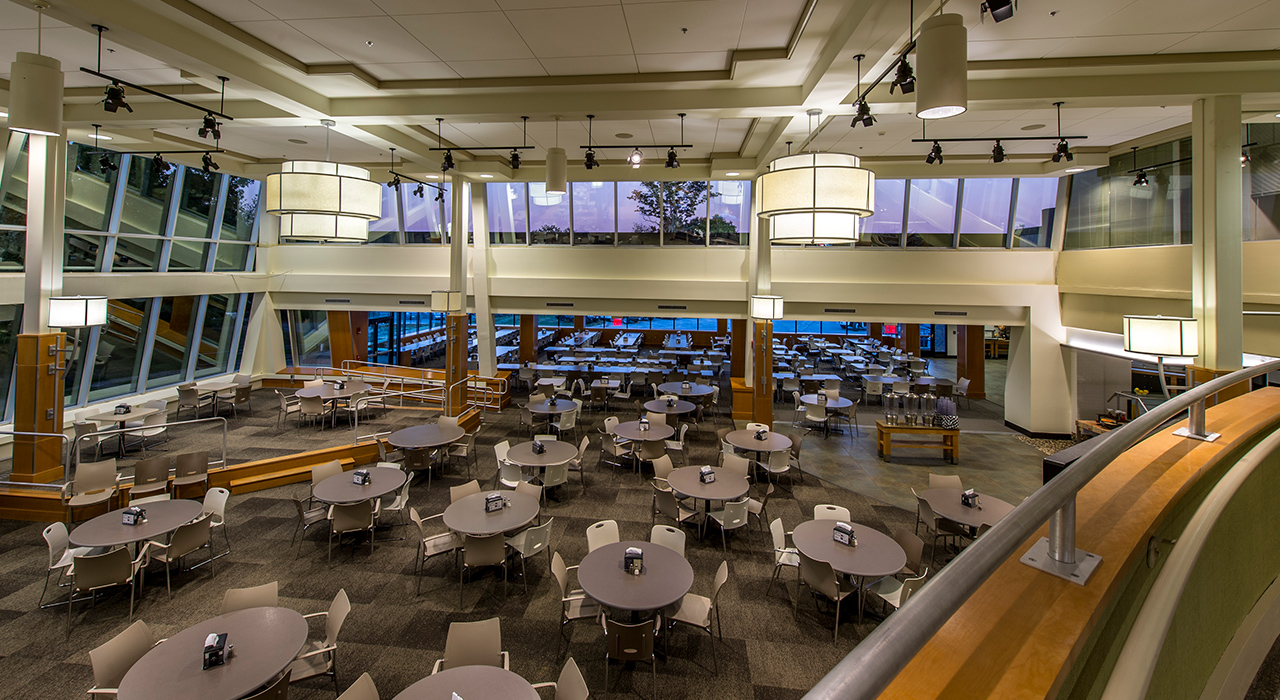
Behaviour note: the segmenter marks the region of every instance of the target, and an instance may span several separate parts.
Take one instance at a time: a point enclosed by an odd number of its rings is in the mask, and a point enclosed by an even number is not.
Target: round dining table
[[[312,496],[317,500],[332,504],[349,504],[382,497],[401,488],[408,479],[408,475],[401,469],[390,467],[373,467],[368,469],[370,481],[367,485],[355,484],[352,472],[347,471],[328,477],[313,487]]]
[[[581,560],[578,570],[579,585],[587,595],[609,608],[636,613],[661,609],[682,599],[693,584],[693,569],[683,555],[667,547],[649,542],[623,541],[602,546],[589,553]],[[624,553],[628,547],[637,547],[643,551],[643,573],[637,575],[629,573],[624,569]]]
[[[339,389],[335,383],[327,382],[319,386],[305,387],[296,391],[294,396],[303,397],[317,397],[327,401],[348,399],[355,393],[369,390],[372,386],[348,381]]]
[[[703,512],[704,520],[709,511],[711,501],[735,501],[746,495],[749,489],[749,483],[746,477],[722,468],[711,468],[716,476],[715,481],[706,484],[701,481],[701,466],[687,466],[675,469],[668,475],[667,482],[676,493],[703,501]]]
[[[692,402],[681,400],[676,400],[670,406],[665,400],[659,399],[655,399],[647,402],[643,405],[646,411],[671,415],[679,415],[692,412],[697,407]]]
[[[425,449],[434,448],[453,443],[465,436],[465,431],[458,425],[441,425],[437,423],[432,423],[405,428],[391,433],[387,438],[388,443],[399,449]]]
[[[867,526],[850,522],[858,545],[850,546],[834,541],[833,530],[836,521],[826,519],[803,522],[793,530],[792,539],[797,550],[812,559],[830,564],[835,572],[855,578],[858,585],[858,615],[861,623],[866,593],[866,582],[899,573],[906,564],[906,553],[894,539]]]
[[[556,466],[570,461],[578,454],[578,450],[570,443],[556,440],[542,442],[545,451],[541,454],[534,453],[532,441],[523,442],[510,447],[507,454],[507,461],[525,467],[542,469],[551,466]]]
[[[530,401],[527,406],[531,413],[549,416],[554,416],[573,411],[577,409],[577,405],[574,401],[566,399],[557,399],[555,403],[551,404],[548,400],[534,401]]]
[[[852,401],[844,397],[828,397],[825,403],[820,402],[817,394],[805,394],[800,397],[802,403],[809,405],[820,406],[830,409],[842,409],[852,407]]]
[[[485,497],[492,492],[488,491],[467,496],[452,503],[443,513],[443,523],[452,531],[475,537],[485,537],[518,529],[533,521],[539,514],[539,503],[537,498],[528,494],[504,490],[499,493],[507,500],[506,507],[494,512],[485,512]]]
[[[691,383],[686,390],[683,382],[667,382],[657,385],[658,390],[664,394],[671,394],[683,397],[701,397],[712,393],[713,389],[710,385]]]
[[[948,488],[936,488],[921,491],[918,496],[925,500],[937,515],[974,530],[984,525],[994,525],[1012,511],[1015,506],[994,496],[979,494],[979,506],[970,508],[963,505],[961,499],[962,489]]]
[[[123,509],[118,509],[95,517],[81,524],[71,531],[69,538],[71,544],[77,547],[108,548],[129,544],[162,536],[197,518],[203,510],[202,502],[186,499],[152,501],[141,506],[145,510],[146,520],[136,525],[123,525],[122,520]]]
[[[143,655],[128,671],[120,682],[117,697],[123,700],[152,700],[193,697],[203,700],[236,700],[273,681],[290,665],[307,640],[308,626],[302,615],[294,610],[278,607],[259,607],[240,610],[208,619],[173,635]],[[224,664],[206,670],[202,669],[204,643],[207,635],[227,633],[226,643],[231,649]]]
[[[624,439],[642,442],[664,440],[673,436],[675,432],[673,427],[664,423],[650,423],[647,430],[641,430],[639,421],[628,421],[617,425],[614,430],[614,434]]]
[[[537,700],[539,695],[529,682],[513,672],[494,666],[470,665],[445,670],[419,680],[396,695],[393,700],[450,700],[456,696],[467,700],[491,698],[501,698],[505,700]]]
[[[764,440],[756,439],[756,432],[749,430],[739,430],[728,433],[724,439],[732,446],[743,450],[756,452],[758,462],[765,461],[761,459],[763,454],[787,450],[792,447],[792,441],[788,436],[772,431],[767,432]]]

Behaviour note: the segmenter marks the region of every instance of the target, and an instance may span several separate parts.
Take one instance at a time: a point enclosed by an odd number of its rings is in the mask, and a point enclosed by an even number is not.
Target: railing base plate
[[[1065,564],[1050,557],[1048,537],[1044,537],[1034,544],[1032,548],[1021,557],[1020,561],[1029,566],[1081,585],[1085,585],[1096,568],[1101,564],[1102,560],[1100,556],[1078,549],[1075,554],[1076,562],[1072,564]]]
[[[1175,430],[1173,434],[1179,436],[1208,442],[1212,442],[1219,438],[1221,434],[1215,433],[1210,433],[1206,435],[1200,435],[1192,433],[1190,429],[1185,427]]]

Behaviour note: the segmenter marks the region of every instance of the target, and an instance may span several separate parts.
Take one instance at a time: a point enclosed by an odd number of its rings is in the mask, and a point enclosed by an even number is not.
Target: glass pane
[[[70,142],[67,148],[67,165],[65,207],[65,228],[71,230],[106,231],[109,223],[113,191],[122,157],[118,154],[105,152],[94,146]]]
[[[213,202],[219,190],[221,174],[213,172],[206,173],[201,169],[186,167],[184,172],[182,189],[179,200],[179,211],[173,235],[178,237],[201,238],[209,238],[212,225]]]
[[[249,254],[253,246],[248,244],[218,243],[217,248],[214,270],[219,272],[226,271],[243,271],[247,269]]]
[[[83,359],[89,343],[90,334],[89,330],[81,329],[78,335],[74,329],[68,331],[67,346],[74,348],[72,355],[66,362],[67,369],[64,375],[63,385],[64,393],[64,406],[75,405],[79,399],[79,389],[85,363]]]
[[[656,317],[651,319],[651,328],[655,330],[674,330],[674,319],[670,318],[662,318]]]
[[[711,218],[709,226],[711,245],[745,245],[750,228],[751,212],[751,182],[742,180],[712,181],[712,194],[709,204],[709,211]]]
[[[161,298],[146,389],[151,389],[177,383],[184,379],[187,355],[194,332],[195,317],[199,300],[198,295]]]
[[[0,201],[0,224],[26,226],[26,209],[28,166],[28,140],[25,134],[18,132],[8,132],[10,139],[21,138],[21,144],[13,163],[5,162],[5,184],[2,203]]]
[[[1057,197],[1058,183],[1057,178],[1021,178],[1018,182],[1018,192],[1014,220],[1014,247],[1047,247],[1053,226]]]
[[[101,272],[101,262],[103,250],[106,240],[106,236],[88,235],[81,235],[68,233],[65,237],[64,266],[64,272]]]
[[[100,328],[88,399],[91,402],[115,396],[138,392],[137,382],[142,354],[142,342],[145,332],[152,298],[109,299],[107,323]]]
[[[22,271],[24,267],[25,247],[25,232],[20,230],[0,230],[0,272],[9,272]]]
[[[659,235],[660,217],[653,193],[657,191],[657,183],[649,182],[617,182],[618,245],[644,245],[657,246],[660,241]]]
[[[401,193],[405,216],[404,226],[406,243],[423,244],[438,244],[443,242],[443,224],[441,203],[448,200],[447,192],[425,187],[421,197],[416,192],[416,188],[412,189],[402,186]]]
[[[22,306],[18,304],[0,306],[0,405],[5,405],[7,401],[9,388],[15,363],[16,345],[16,337],[21,332]]]
[[[875,214],[862,220],[862,235],[858,245],[878,247],[899,247],[903,228],[903,210],[906,193],[906,180],[898,179],[877,179],[875,185]]]
[[[164,235],[174,173],[173,167],[167,165],[163,171],[155,169],[153,159],[136,156],[131,156],[128,176],[125,182],[125,190],[119,226],[120,232]]]
[[[176,239],[172,242],[168,271],[205,271],[206,257],[211,246],[204,242],[190,240]]]
[[[158,271],[164,240],[158,237],[146,237],[118,236],[116,239],[115,254],[112,264],[112,270],[147,271]]]
[[[394,245],[399,244],[399,232],[398,203],[395,190],[386,183],[381,183],[381,219],[368,223],[368,244],[387,244]]]
[[[642,214],[652,210],[652,196],[657,190],[665,245],[706,245],[706,229],[708,201],[710,196],[710,184],[704,181],[642,183],[643,197],[636,200]]]
[[[223,240],[251,241],[257,215],[261,186],[261,181],[239,177],[231,177],[228,186],[226,201],[223,210],[222,229],[219,237]]]
[[[195,373],[196,378],[209,376],[227,371],[227,364],[230,358],[230,348],[235,332],[236,312],[240,295],[209,295],[207,302],[197,353]]]
[[[697,330],[697,319],[689,318],[678,318],[674,320],[674,328],[677,330]]]
[[[536,245],[568,245],[570,241],[570,204],[568,195],[546,194],[545,183],[532,182],[528,184],[529,196],[529,223],[531,234],[531,242]]]
[[[959,233],[964,234],[1003,234],[1007,230],[1013,180],[1009,178],[970,178],[964,180],[960,226]]]
[[[307,310],[288,311],[291,321],[289,330],[293,351],[293,367],[331,366],[331,358],[327,312]]]
[[[615,215],[616,201],[613,182],[575,182],[571,184],[573,213],[574,245],[606,245],[610,246],[614,245]]]
[[[524,244],[527,238],[526,183],[488,183],[487,193],[490,240],[491,244]]]
[[[587,328],[605,328],[608,324],[609,319],[604,316],[587,316],[583,325]]]
[[[625,317],[624,320],[625,327],[629,329],[650,329],[653,318],[648,317]]]
[[[242,359],[248,336],[249,323],[253,306],[254,294],[250,293],[244,295],[244,310],[241,317],[239,342],[236,353],[233,365],[227,371],[241,371]]]
[[[1064,249],[1089,249],[1106,247],[1110,241],[1110,182],[1105,168],[1075,174],[1071,176],[1070,196],[1068,202]]]
[[[707,318],[698,319],[698,330],[705,331],[718,331],[719,328],[717,319]]]
[[[911,180],[908,219],[906,229],[908,233],[908,246],[920,246],[949,247],[956,224],[955,219],[955,211],[958,188],[958,179],[940,179]]]
[[[1111,184],[1110,222],[1112,247],[1179,244],[1189,242],[1191,207],[1191,162],[1179,163],[1174,161],[1190,155],[1190,138],[1137,151],[1137,167],[1165,164],[1145,172],[1148,184],[1142,186],[1128,171],[1134,168],[1134,157],[1130,155],[1112,158],[1109,173]]]

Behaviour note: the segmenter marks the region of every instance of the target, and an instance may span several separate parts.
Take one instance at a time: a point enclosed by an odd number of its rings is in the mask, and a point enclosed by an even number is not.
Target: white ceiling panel
[[[343,61],[342,57],[326,48],[316,41],[283,21],[273,20],[269,21],[237,22],[237,26],[304,63],[333,63]]]
[[[438,79],[454,79],[459,77],[445,62],[411,62],[407,63],[385,63],[363,64],[359,66],[379,80],[415,80]]]
[[[737,49],[773,48],[786,46],[806,4],[805,0],[748,0]]]
[[[1229,30],[1280,29],[1280,1],[1271,0],[1230,18],[1220,17],[1223,21],[1211,27],[1216,31]]]
[[[622,8],[616,6],[510,11],[505,15],[538,58],[553,58],[603,56],[632,53],[631,42]]]
[[[968,45],[968,61],[999,60],[1037,59],[1058,48],[1070,40],[1066,38],[1055,38],[1051,39],[1020,39],[993,41],[970,41]]]
[[[1280,32],[1274,29],[1258,29],[1254,30],[1222,31],[1201,32],[1166,49],[1163,53],[1187,53],[1233,51],[1255,51],[1274,50],[1280,47]]]
[[[547,75],[546,71],[536,59],[528,58],[526,59],[463,61],[450,61],[448,65],[463,78],[479,78]]]
[[[634,55],[624,55],[582,57],[566,58],[542,58],[541,63],[549,75],[629,74],[637,73],[637,63]]]
[[[443,14],[463,12],[496,11],[501,9],[495,0],[467,0],[461,3],[457,0],[372,0],[388,14],[393,16],[417,14]]]
[[[335,19],[294,20],[290,24],[310,37],[350,61],[358,63],[426,62],[439,60],[437,56],[427,49],[411,34],[388,16]]]
[[[725,70],[729,68],[730,55],[728,51],[711,52],[678,53],[656,54],[637,54],[635,58],[640,72],[648,73],[702,71]]]
[[[500,60],[533,58],[533,53],[502,12],[469,12],[459,14],[402,16],[397,18],[398,22],[443,60],[451,62],[458,61],[485,61],[493,63]],[[528,71],[511,75],[529,75]]]
[[[1137,0],[1124,6],[1104,20],[1100,18],[1086,33],[1093,36],[1117,36],[1137,32],[1149,34],[1205,31],[1262,4],[1262,0],[1240,0],[1207,3],[1203,0]]]
[[[989,15],[981,22],[979,15],[980,3],[956,3],[948,6],[947,11],[960,13],[964,16],[970,42],[1056,38],[1066,38],[1095,35],[1089,30],[1105,21],[1134,0],[1072,0],[1068,2],[1054,3],[1051,7],[1041,3],[1020,4],[1012,20],[996,24]],[[915,27],[919,31],[919,21]]]
[[[644,4],[628,4],[625,8],[627,23],[632,35],[632,44],[637,53],[676,53],[715,50],[731,50],[737,48],[746,8],[746,0],[691,0],[683,2]]]
[[[1065,58],[1081,56],[1132,55],[1159,53],[1192,36],[1189,32],[1178,34],[1147,34],[1126,36],[1122,38],[1112,37],[1091,37],[1071,39],[1044,55],[1050,58]]]
[[[0,3],[0,27],[7,29],[35,29],[41,21],[36,11],[28,4],[19,4],[10,2]],[[48,29],[70,26],[60,21],[47,16],[42,19],[43,28]]]
[[[250,0],[191,0],[193,4],[202,8],[228,22],[253,21],[263,21],[277,18],[272,14]]]
[[[286,20],[305,19],[382,16],[385,12],[370,0],[253,0],[253,2],[277,18]]]
[[[564,8],[599,6],[618,6],[617,0],[496,0],[501,9],[509,11],[535,9]]]

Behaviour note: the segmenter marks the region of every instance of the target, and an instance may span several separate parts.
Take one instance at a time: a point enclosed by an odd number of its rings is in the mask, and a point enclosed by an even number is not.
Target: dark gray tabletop
[[[547,400],[535,401],[529,402],[528,407],[531,412],[535,414],[557,415],[576,410],[577,404],[571,400],[565,399],[558,399],[554,405],[549,404]]]
[[[705,484],[700,481],[700,466],[689,466],[675,469],[668,476],[668,482],[675,492],[698,499],[728,501],[737,500],[747,493],[749,484],[745,477],[721,468],[713,468],[717,478],[713,483]]]
[[[182,499],[150,502],[141,506],[146,512],[146,521],[138,525],[123,525],[122,520],[123,509],[114,510],[85,522],[75,528],[70,534],[70,543],[78,547],[113,547],[153,538],[170,532],[198,517],[204,507],[200,501]]]
[[[605,606],[619,610],[644,611],[660,609],[681,599],[689,590],[693,581],[693,572],[688,560],[670,548],[647,542],[626,541],[598,547],[581,560],[578,571],[578,583],[588,595]],[[624,551],[633,546],[643,550],[644,574],[638,575],[627,573],[623,567]]]
[[[544,453],[539,455],[533,452],[533,441],[520,443],[509,448],[507,456],[507,460],[518,465],[530,467],[545,467],[563,464],[574,458],[579,451],[570,443],[557,440],[542,442],[545,449]]]
[[[300,613],[289,609],[277,607],[262,607],[242,610],[205,620],[174,635],[148,652],[131,667],[120,683],[118,697],[124,700],[169,700],[173,698],[199,698],[203,700],[237,700],[278,677],[290,664],[306,642],[309,627]],[[227,643],[235,648],[224,665],[207,670],[202,669],[204,641],[209,633],[227,633]]]
[[[639,421],[628,421],[617,425],[614,431],[616,435],[625,439],[640,441],[651,441],[664,440],[674,436],[674,427],[664,424],[652,423],[647,431],[640,431],[639,426]]]
[[[739,430],[727,433],[725,440],[731,445],[748,451],[765,452],[774,452],[789,449],[792,445],[791,438],[770,430],[764,440],[756,440],[754,431],[744,430]]]
[[[303,397],[318,397],[326,400],[347,399],[357,392],[368,390],[370,385],[355,385],[348,381],[342,389],[338,389],[335,384],[327,382],[317,387],[306,387],[296,391],[294,396]]]
[[[313,486],[312,494],[315,499],[332,504],[350,504],[381,497],[396,491],[407,481],[407,474],[400,469],[389,467],[371,467],[369,471],[371,478],[368,485],[360,485],[353,483],[353,472],[347,471],[332,476]]]
[[[913,384],[917,384],[934,387],[944,387],[955,386],[955,383],[949,379],[937,377],[922,377],[911,380]]]
[[[1012,511],[1015,506],[993,496],[983,494],[979,495],[980,507],[969,508],[961,504],[962,489],[939,488],[921,491],[918,495],[927,502],[937,515],[962,525],[977,528],[984,524],[994,525]]]
[[[387,439],[392,446],[403,449],[421,449],[437,447],[450,444],[460,439],[465,435],[465,431],[459,426],[443,426],[433,423],[405,428],[392,433]]]
[[[126,422],[144,419],[149,416],[158,413],[162,409],[140,406],[132,406],[130,412],[125,414],[115,414],[114,411],[106,411],[87,416],[83,420],[98,422],[113,422],[119,424],[122,428]]]
[[[801,396],[802,403],[826,408],[839,409],[847,408],[852,406],[852,401],[844,397],[828,398],[825,404],[818,403],[818,395],[814,394],[807,394]]]
[[[658,385],[658,390],[663,393],[687,397],[694,397],[703,396],[712,393],[713,389],[707,385],[692,383],[688,390],[682,389],[682,382],[667,382]]]
[[[833,529],[837,520],[810,520],[797,526],[792,535],[793,542],[798,550],[813,559],[829,563],[836,572],[861,577],[879,578],[896,574],[906,565],[906,553],[892,538],[864,525],[849,523],[853,528],[858,544],[852,547],[833,541]]]
[[[654,399],[645,403],[644,407],[647,411],[672,415],[677,415],[687,413],[694,411],[696,407],[693,403],[682,400],[676,400],[672,406],[668,406],[666,401],[659,399]]]
[[[493,491],[487,491],[467,496],[453,503],[444,511],[443,520],[446,527],[456,532],[473,536],[487,536],[515,530],[526,525],[537,517],[539,510],[538,499],[530,495],[507,490],[499,491],[508,500],[508,505],[501,510],[490,513],[485,512],[485,496]]]
[[[498,667],[473,665],[449,669],[422,679],[395,696],[394,700],[451,700],[454,694],[467,700],[493,698],[501,698],[505,700],[536,700],[540,697],[531,684],[519,675]]]

